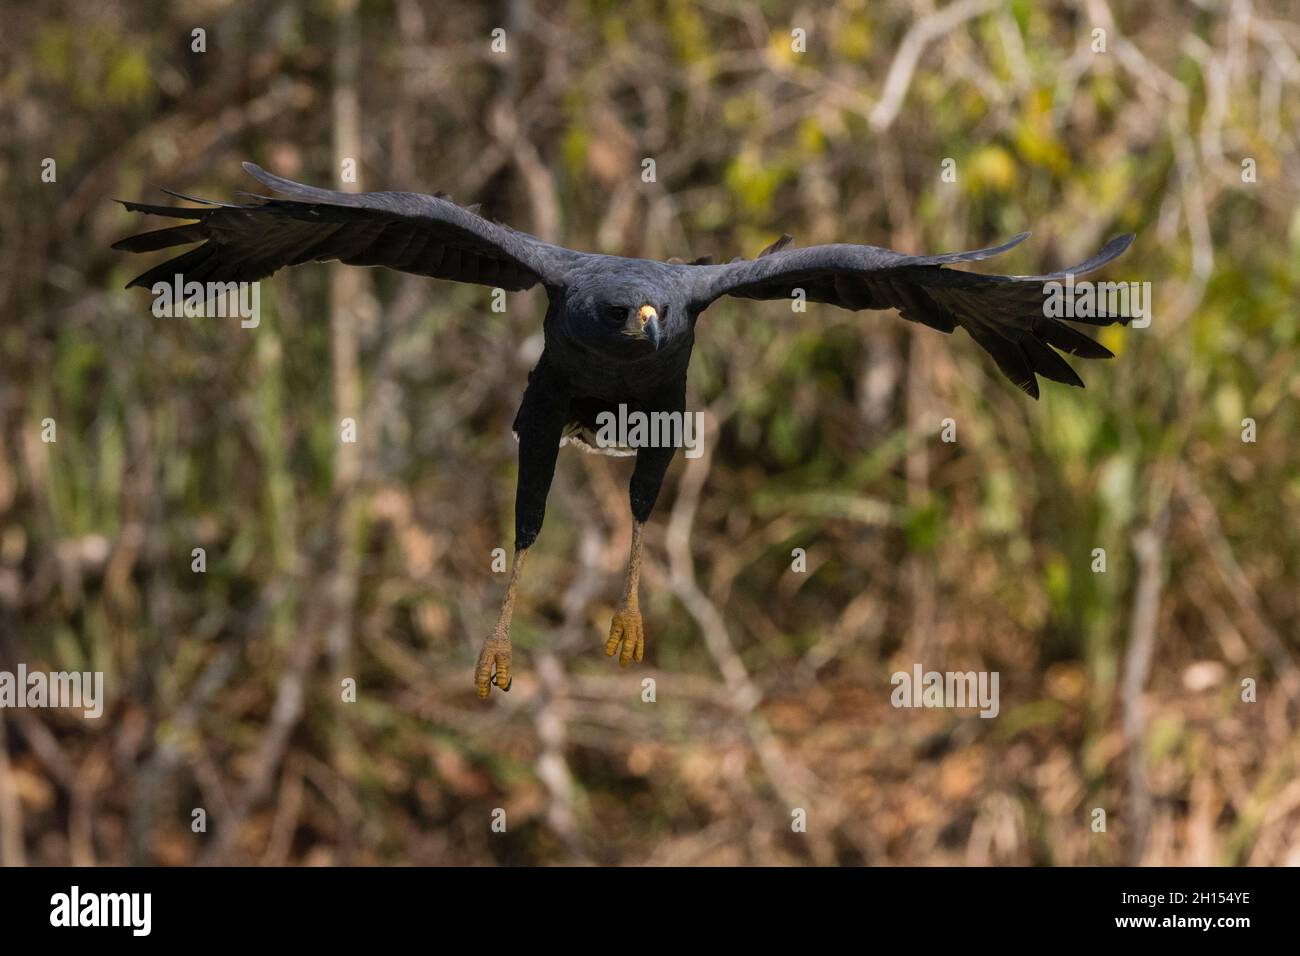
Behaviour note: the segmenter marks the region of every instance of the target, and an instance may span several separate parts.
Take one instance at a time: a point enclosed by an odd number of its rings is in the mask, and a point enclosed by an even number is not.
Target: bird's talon
[[[498,632],[489,636],[485,641],[479,655],[475,672],[475,680],[478,696],[482,699],[487,699],[493,683],[503,691],[508,692],[513,681],[510,675],[511,655],[511,646],[508,634]]]
[[[606,655],[612,657],[622,644],[619,656],[619,666],[626,667],[634,660],[640,663],[644,654],[644,627],[639,608],[629,604],[623,604],[616,611],[611,622],[610,631],[605,648]]]

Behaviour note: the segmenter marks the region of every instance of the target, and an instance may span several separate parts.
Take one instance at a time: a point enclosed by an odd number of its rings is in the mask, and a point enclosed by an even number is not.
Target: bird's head
[[[684,310],[669,292],[645,283],[630,282],[614,283],[602,282],[591,287],[572,290],[567,304],[567,325],[571,335],[589,347],[615,358],[630,360],[648,357],[671,347],[689,327]]]

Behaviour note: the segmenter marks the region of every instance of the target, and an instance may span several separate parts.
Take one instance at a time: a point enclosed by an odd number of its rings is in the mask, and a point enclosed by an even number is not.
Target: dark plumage
[[[246,162],[244,169],[284,198],[256,196],[247,204],[226,204],[171,194],[202,205],[196,208],[123,203],[130,210],[186,220],[185,224],[125,238],[113,247],[139,253],[197,243],[196,247],[147,271],[129,284],[148,288],[182,274],[185,282],[235,282],[262,279],[288,265],[331,259],[518,291],[542,284],[548,293],[544,352],[530,379],[515,421],[520,463],[516,505],[516,555],[500,620],[480,655],[475,681],[484,697],[493,679],[505,690],[510,685],[509,621],[524,554],[540,531],[559,446],[566,437],[589,436],[602,410],[685,412],[685,381],[699,315],[723,295],[762,300],[790,299],[801,289],[808,300],[852,310],[896,308],[903,317],[949,334],[960,325],[984,348],[1007,378],[1036,399],[1038,375],[1078,387],[1084,384],[1056,350],[1087,358],[1111,358],[1110,351],[1076,329],[1044,314],[1045,283],[1091,272],[1122,254],[1134,236],[1114,237],[1096,256],[1070,269],[1044,276],[988,276],[945,267],[997,256],[1027,238],[1027,232],[998,247],[942,255],[910,256],[873,246],[838,244],[793,249],[784,235],[755,258],[725,264],[664,262],[580,253],[547,243],[484,218],[442,197],[400,192],[344,193],[293,183]],[[641,529],[652,510],[674,448],[641,447],[629,488],[635,533],[624,596],[606,648],[611,655],[622,642],[621,663],[642,657],[643,635],[637,600]],[[1102,325],[1124,320],[1113,316],[1079,321]]]

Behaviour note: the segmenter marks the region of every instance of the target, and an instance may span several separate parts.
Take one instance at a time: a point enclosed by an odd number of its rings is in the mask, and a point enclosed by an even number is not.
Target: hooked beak
[[[643,305],[638,312],[637,319],[640,326],[640,333],[642,337],[650,341],[655,350],[659,348],[661,337],[661,329],[656,310],[648,305]]]

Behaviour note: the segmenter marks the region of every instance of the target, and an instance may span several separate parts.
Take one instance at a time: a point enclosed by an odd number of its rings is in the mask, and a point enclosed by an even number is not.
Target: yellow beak
[[[637,315],[639,328],[635,334],[651,343],[653,347],[658,350],[661,338],[661,330],[657,312],[653,307],[647,304],[639,308]]]

